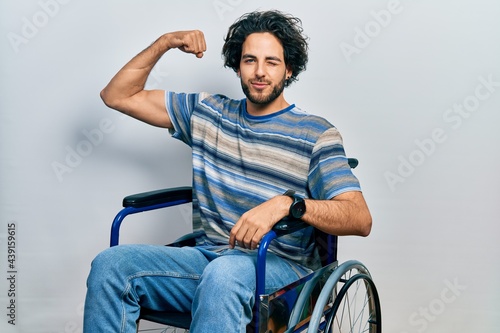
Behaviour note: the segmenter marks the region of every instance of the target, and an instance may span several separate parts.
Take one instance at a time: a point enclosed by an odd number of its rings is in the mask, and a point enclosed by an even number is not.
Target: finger
[[[192,49],[192,53],[193,53],[199,58],[201,58],[206,49],[206,45],[204,36],[203,32],[202,32],[198,30],[194,30],[190,35],[191,41],[190,39]]]
[[[245,227],[241,227],[238,231],[235,236],[235,242],[241,247],[246,249],[250,249],[254,232]]]
[[[240,230],[236,236],[236,243],[241,247],[245,249],[250,248],[250,241],[246,239],[247,232],[243,231],[240,228]]]
[[[248,231],[243,239],[243,243],[245,247],[246,248],[251,249],[252,247],[253,237],[254,233],[249,231]]]
[[[230,235],[229,242],[229,246],[231,249],[235,247],[236,245],[236,238],[237,232],[238,232],[240,228],[240,224],[237,222],[233,227],[231,230]]]
[[[198,50],[202,51],[202,52],[206,51],[206,43],[204,35],[202,31],[197,30],[196,33],[196,38]]]
[[[196,57],[198,58],[202,58],[206,49],[206,42],[204,36],[202,32],[200,32],[200,35],[198,39],[198,50],[200,50],[196,53]]]
[[[260,243],[261,240],[264,235],[260,230],[257,230],[254,234],[253,239],[252,237],[251,248],[252,250],[256,249]]]
[[[233,233],[230,234],[229,243],[229,248],[232,249],[235,247],[235,237]]]
[[[258,229],[248,229],[246,235],[245,233],[244,241],[246,248],[253,249],[251,250],[256,249],[262,237],[262,232]]]

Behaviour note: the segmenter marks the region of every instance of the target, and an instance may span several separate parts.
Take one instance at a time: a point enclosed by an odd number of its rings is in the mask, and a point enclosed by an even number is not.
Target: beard
[[[284,89],[285,85],[285,75],[282,80],[278,84],[273,87],[272,91],[268,94],[257,93],[253,94],[251,93],[248,85],[241,79],[241,83],[242,89],[245,95],[249,101],[255,104],[260,105],[265,105],[273,102],[276,98],[280,96]]]

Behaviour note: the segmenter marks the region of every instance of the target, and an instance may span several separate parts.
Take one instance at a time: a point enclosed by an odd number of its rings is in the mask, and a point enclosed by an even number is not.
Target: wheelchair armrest
[[[128,207],[139,208],[172,202],[180,200],[187,201],[192,201],[192,187],[177,187],[175,188],[171,188],[141,193],[130,195],[123,199],[123,207]]]
[[[116,215],[111,227],[110,246],[116,246],[119,242],[119,233],[121,224],[124,218],[128,215],[177,205],[185,203],[192,202],[192,187],[176,187],[178,188],[173,188],[140,193],[128,196],[123,199],[123,209]]]
[[[289,218],[285,217],[277,223],[274,226],[272,230],[275,231],[278,236],[278,237],[282,235],[292,233],[296,231],[300,230],[309,226],[308,224],[298,219]]]

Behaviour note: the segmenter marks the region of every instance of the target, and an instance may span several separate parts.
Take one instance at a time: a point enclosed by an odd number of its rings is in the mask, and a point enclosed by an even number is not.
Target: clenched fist
[[[176,48],[186,53],[190,53],[195,54],[197,58],[201,58],[206,50],[206,44],[203,32],[196,30],[192,30],[188,31],[182,31],[172,32],[164,35],[167,39],[169,48]]]

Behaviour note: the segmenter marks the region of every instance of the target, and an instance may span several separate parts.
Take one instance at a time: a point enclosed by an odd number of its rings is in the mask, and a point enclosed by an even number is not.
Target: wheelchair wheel
[[[326,323],[324,332],[366,332],[381,333],[381,321],[380,306],[376,289],[374,284],[370,276],[358,273],[347,280],[338,293],[333,304],[332,311]]]
[[[357,261],[348,261],[337,268],[332,274],[324,286],[319,296],[312,315],[308,331],[313,332],[344,333],[342,332],[360,332],[381,333],[381,314],[380,303],[377,291],[369,272],[364,265]]]

